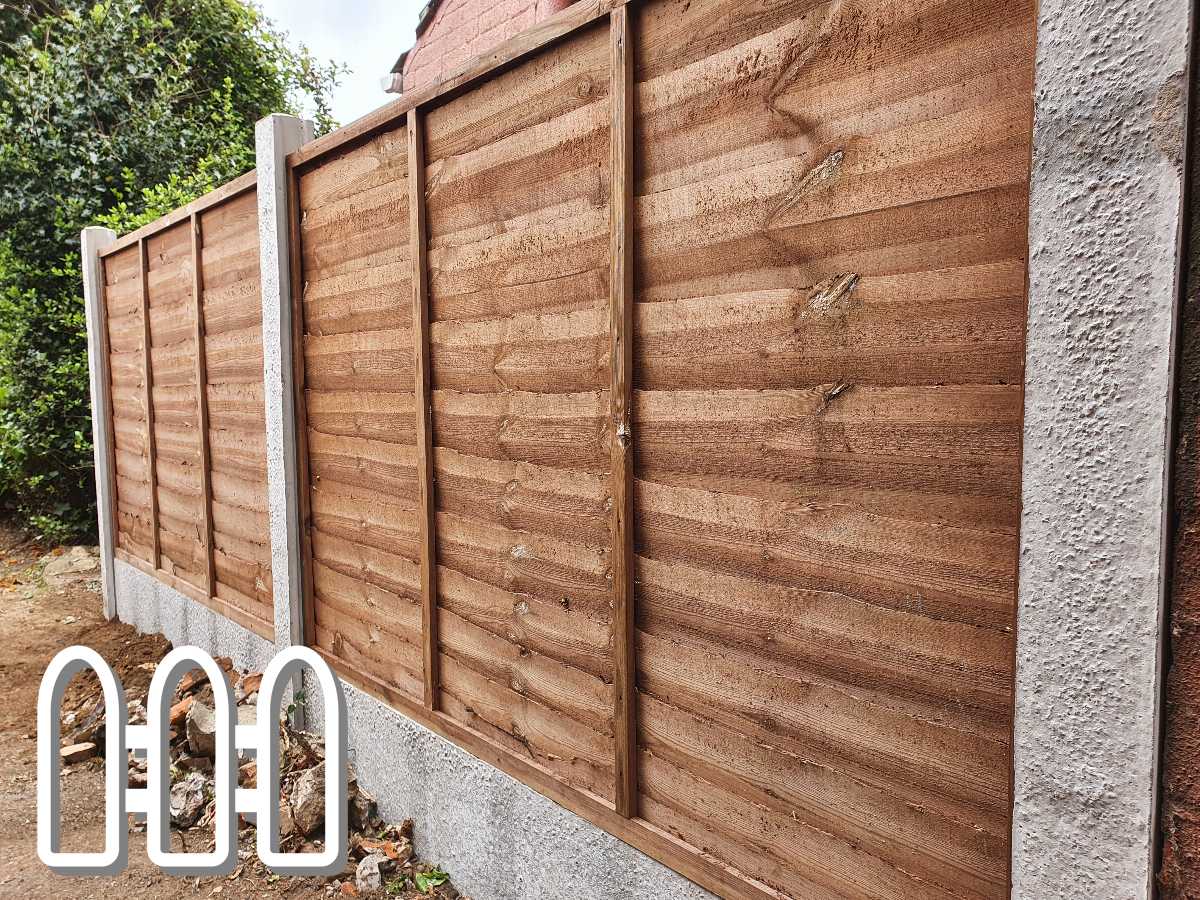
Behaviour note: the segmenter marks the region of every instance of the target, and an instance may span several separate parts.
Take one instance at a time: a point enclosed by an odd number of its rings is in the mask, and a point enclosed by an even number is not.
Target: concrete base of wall
[[[449,871],[458,889],[476,900],[539,900],[574,897],[592,900],[626,900],[653,895],[658,900],[700,900],[714,896],[688,880],[356,688],[343,683],[347,706],[349,756],[362,786],[376,797],[382,814],[390,820],[414,819],[417,853]],[[275,646],[120,560],[114,561],[117,617],[146,633],[161,633],[175,644],[196,645],[211,655],[229,655],[240,669],[261,671],[275,654]],[[320,689],[306,677],[310,723],[323,722]]]
[[[136,627],[140,633],[161,633],[176,646],[189,645],[196,646],[213,656],[229,656],[239,669],[261,671],[275,655],[274,645],[204,606],[191,600],[143,572],[118,559],[114,564],[117,619]]]
[[[364,787],[375,795],[382,814],[391,820],[414,819],[417,852],[449,871],[458,889],[476,900],[544,900],[548,898],[589,898],[593,900],[624,900],[651,895],[659,900],[699,900],[714,896],[669,869],[356,688],[343,684],[347,702],[350,758]],[[305,691],[310,703],[310,722],[323,722],[319,690],[306,676]]]

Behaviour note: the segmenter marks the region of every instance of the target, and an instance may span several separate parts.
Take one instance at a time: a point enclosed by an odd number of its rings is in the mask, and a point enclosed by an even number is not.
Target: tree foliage
[[[254,167],[253,123],[270,112],[294,112],[301,103],[314,111],[319,132],[333,127],[327,100],[339,70],[317,62],[303,47],[292,48],[253,6],[239,0],[35,0],[0,4],[0,315],[0,504],[19,513],[31,530],[59,540],[95,527],[85,328],[78,251],[79,230],[88,224],[106,224],[120,232],[135,228]]]

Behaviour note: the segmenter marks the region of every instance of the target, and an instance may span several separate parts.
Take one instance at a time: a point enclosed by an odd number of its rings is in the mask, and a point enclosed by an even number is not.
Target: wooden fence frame
[[[146,405],[148,444],[148,488],[150,497],[151,561],[145,560],[118,546],[114,547],[114,557],[153,577],[187,597],[220,613],[239,625],[260,634],[264,624],[237,607],[217,596],[210,464],[211,458],[207,393],[207,358],[202,300],[203,295],[201,213],[258,188],[257,172],[252,170],[188,204],[120,238],[98,252],[99,263],[133,246],[138,247],[143,341],[143,401]],[[153,398],[148,278],[149,270],[147,244],[150,239],[184,222],[188,223],[193,268],[192,291],[194,310],[192,337],[198,343],[195,367],[198,389],[198,421],[202,520],[200,545],[204,554],[205,588],[197,587],[162,567],[159,532]],[[108,307],[102,272],[99,285],[101,314],[98,328],[103,337],[102,378],[106,385],[111,384],[111,370],[108,352]],[[116,456],[109,452],[107,477],[112,499],[111,526],[115,543],[119,532],[116,496]],[[112,415],[107,423],[110,448],[115,446]]]
[[[782,897],[777,891],[722,863],[638,815],[635,601],[633,586],[633,500],[632,355],[634,336],[632,266],[633,70],[630,8],[637,0],[581,0],[440,81],[405,96],[355,122],[307,144],[287,156],[293,315],[297,470],[301,487],[301,533],[305,643],[315,634],[311,533],[304,404],[301,251],[299,236],[299,176],[330,155],[357,147],[386,129],[408,125],[409,237],[412,243],[416,397],[424,675],[424,698],[420,703],[367,674],[356,671],[322,649],[314,648],[342,677],[475,756],[708,889],[726,897],[759,900]],[[429,377],[429,295],[424,237],[426,229],[423,122],[428,110],[605,19],[608,23],[611,55],[610,340],[611,353],[609,426],[612,430],[612,533],[615,803],[568,785],[438,709],[435,519]]]
[[[1162,371],[1146,363],[1172,341],[1162,288],[1165,265],[1147,276],[1138,264],[1151,256],[1162,263],[1176,247],[1174,235],[1156,217],[1131,216],[1123,229],[1097,228],[1073,136],[1103,119],[1114,140],[1130,136],[1124,123],[1148,121],[1155,95],[1144,86],[1171,85],[1185,67],[1189,38],[1184,3],[1160,5],[1125,32],[1059,27],[1078,12],[1063,0],[1046,0],[1038,11],[1034,106],[1038,118],[1071,126],[1034,129],[1029,231],[1040,240],[1026,270],[1030,342],[1026,351],[1026,383],[1033,386],[1025,404],[1020,537],[1012,841],[1009,886],[1020,897],[1044,896],[1066,885],[1087,884],[1108,896],[1148,896],[1154,879],[1155,720],[1140,713],[1153,706],[1160,674],[1137,664],[1147,655],[1147,635],[1163,641],[1155,540],[1130,546],[1128,533],[1163,530],[1161,510],[1127,503],[1104,480],[1061,476],[1063,452],[1104,460],[1113,445],[1135,448],[1155,467],[1169,443],[1144,420],[1163,414],[1161,403],[1126,405],[1106,419],[1062,415],[1064,410],[1093,404],[1098,380],[1132,396],[1170,396]],[[88,315],[105,612],[116,615],[115,557],[140,571],[123,573],[139,587],[142,573],[205,605],[203,592],[112,545],[117,515],[108,326],[99,261],[256,184],[251,173],[119,240],[104,228],[84,229],[83,266]],[[349,677],[406,715],[704,886],[730,897],[779,896],[637,817],[561,783],[448,718],[380,685]],[[636,0],[579,0],[571,8],[453,74],[291,154],[287,173],[338,148],[347,147],[517,62]],[[1090,177],[1113,183],[1108,207],[1172,209],[1177,199],[1170,155],[1161,146],[1136,147],[1119,159],[1093,154]],[[1131,298],[1153,316],[1115,351],[1078,355],[1078,335],[1089,329],[1102,331],[1131,304]],[[1094,606],[1096,585],[1125,598],[1116,632],[1104,615],[1082,623],[1061,608]],[[1113,52],[1099,64],[1111,87],[1102,97],[1088,90],[1097,66],[1081,64],[1097,36],[1112,37]],[[1089,706],[1102,693],[1104,715],[1082,716],[1064,726],[1052,707],[1067,702]],[[1102,275],[1102,287],[1125,279],[1135,290],[1107,292],[1076,276],[1081,251]],[[1086,573],[1061,561],[1061,547],[1091,547]],[[1103,815],[1093,800],[1099,789],[1131,816]],[[300,615],[296,593],[275,593],[276,610]],[[162,594],[125,599],[139,612],[161,602]],[[1094,639],[1106,653],[1080,653],[1078,647]],[[1129,55],[1150,40],[1163,53]],[[297,565],[294,552],[276,541],[273,550]],[[1065,691],[1041,690],[1048,676]]]

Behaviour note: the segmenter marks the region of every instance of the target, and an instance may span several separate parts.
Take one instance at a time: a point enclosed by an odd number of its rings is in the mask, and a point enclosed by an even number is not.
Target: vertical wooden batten
[[[100,411],[104,416],[109,450],[108,461],[104,475],[107,481],[111,507],[110,516],[113,546],[118,546],[120,532],[117,490],[115,415],[111,397],[112,385],[112,369],[108,299],[105,278],[105,261],[101,258],[98,262],[99,270],[98,288],[99,294],[99,325],[97,329],[96,346],[101,368],[101,377],[107,388],[107,406],[102,411],[94,410],[93,417]]]
[[[213,544],[211,457],[207,387],[207,366],[205,328],[203,306],[202,242],[201,222],[197,213],[193,212],[190,217],[192,263],[193,267],[193,293],[195,304],[194,339],[196,344],[195,363],[195,373],[198,396],[197,401],[200,461],[199,465],[202,500],[202,549],[205,555],[206,592],[211,598],[216,594],[215,550]]]
[[[614,661],[615,807],[620,816],[637,816],[635,610],[633,567],[633,456],[631,418],[632,395],[633,285],[630,255],[632,231],[632,64],[629,15],[626,6],[613,9],[610,21],[611,49],[610,316],[610,349],[611,369],[610,402],[612,503],[611,511]]]
[[[154,420],[152,351],[151,330],[149,317],[148,256],[147,240],[144,236],[139,241],[139,263],[143,336],[143,392],[147,433],[147,458],[150,505],[151,549],[150,563],[157,571],[161,566],[161,553],[159,527],[159,507],[157,494],[156,447]]]
[[[427,258],[423,114],[418,107],[407,113],[410,249],[412,264],[412,288],[415,379],[414,377],[417,475],[419,497],[420,563],[422,610],[424,704],[429,711],[437,708],[438,688],[437,575],[435,549],[435,514],[432,451],[431,394],[430,387],[429,292]]]
[[[311,486],[309,463],[306,388],[305,339],[303,300],[305,287],[303,276],[301,225],[303,213],[300,198],[299,175],[294,167],[287,166],[287,214],[289,237],[288,244],[292,325],[291,330],[295,426],[295,442],[298,510],[300,517],[299,537],[301,566],[302,635],[294,636],[296,644],[311,644],[316,638],[316,612],[313,598]]]

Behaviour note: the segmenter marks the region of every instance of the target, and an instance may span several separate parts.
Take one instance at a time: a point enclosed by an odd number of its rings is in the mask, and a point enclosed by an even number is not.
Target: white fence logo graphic
[[[146,814],[148,855],[154,864],[172,875],[211,875],[231,872],[237,863],[237,814],[249,813],[257,816],[257,852],[264,865],[280,875],[333,875],[343,870],[347,856],[346,711],[341,684],[325,662],[308,647],[288,647],[266,667],[260,687],[255,725],[236,725],[236,708],[230,686],[212,657],[197,647],[174,648],[158,666],[148,691],[146,725],[128,724],[123,685],[102,657],[90,648],[75,645],[56,654],[43,677],[38,696],[38,805],[37,846],[40,859],[56,873],[79,875],[112,874],[123,870],[128,860],[128,813]],[[216,721],[214,850],[204,853],[170,851],[169,808],[170,775],[168,749],[169,711],[174,686],[185,672],[196,667],[203,669],[213,687]],[[284,853],[279,851],[279,709],[285,684],[303,667],[309,667],[321,689],[324,706],[326,843],[321,853]],[[103,852],[60,853],[60,703],[71,677],[85,668],[93,669],[101,683],[105,708],[105,844]],[[238,750],[253,752],[257,757],[258,788],[237,787],[236,764]],[[147,759],[147,787],[139,790],[128,787],[128,750],[143,750]]]

